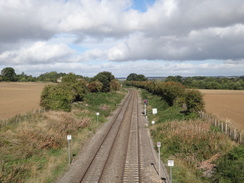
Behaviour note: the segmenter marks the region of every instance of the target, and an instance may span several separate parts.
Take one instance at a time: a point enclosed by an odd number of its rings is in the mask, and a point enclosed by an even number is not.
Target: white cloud
[[[17,64],[15,65],[22,64],[34,64],[54,62],[64,62],[63,58],[67,57],[68,55],[72,54],[72,50],[70,48],[63,44],[48,44],[45,42],[38,41],[31,45],[29,45],[18,50],[14,50],[3,52],[0,56],[0,63],[5,64]],[[61,60],[59,59],[62,58]]]
[[[206,69],[213,62],[217,60],[224,61],[221,66],[231,67],[229,64],[238,63],[243,70],[244,48],[244,5],[243,0],[204,0],[200,1],[192,0],[156,0],[154,4],[149,3],[147,10],[142,12],[131,8],[133,4],[133,0],[21,0],[0,1],[0,66],[7,65],[35,65],[45,70],[47,67],[40,64],[53,64],[58,70],[62,70],[61,65],[75,65],[81,63],[85,65],[91,66],[90,63],[96,61],[100,64],[107,62],[103,66],[104,70],[113,68],[119,72],[127,72],[127,69],[117,69],[117,67],[124,68],[123,61],[127,64],[130,63],[131,69],[138,70],[137,67],[141,68],[139,62],[149,68],[158,73],[166,67],[168,71],[172,68],[172,73],[180,72],[180,69],[189,74],[194,73],[194,69],[201,69],[202,65],[187,65],[186,62],[180,63],[176,66],[174,61],[187,61],[191,60],[196,61],[207,60]],[[167,62],[167,64],[160,64],[154,60]],[[222,69],[228,72],[234,72],[234,70]],[[138,61],[133,65],[131,61]],[[159,66],[154,68],[153,63]],[[120,61],[118,64],[114,61]],[[107,63],[110,59],[111,63]]]

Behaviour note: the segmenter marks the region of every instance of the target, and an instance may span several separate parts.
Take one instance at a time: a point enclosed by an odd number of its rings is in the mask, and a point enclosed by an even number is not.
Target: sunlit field
[[[4,120],[13,117],[18,114],[24,114],[39,108],[39,105],[41,93],[45,85],[48,85],[45,83],[33,83],[7,82],[0,82],[0,120]]]
[[[234,90],[200,90],[204,95],[204,100],[206,104],[206,111],[213,114],[217,115],[220,119],[226,119],[231,121],[235,127],[240,129],[244,129],[244,91]]]

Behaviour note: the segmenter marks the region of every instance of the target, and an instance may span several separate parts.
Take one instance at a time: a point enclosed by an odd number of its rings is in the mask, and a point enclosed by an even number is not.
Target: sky
[[[78,74],[84,76],[92,77],[103,71],[109,71],[116,77],[126,77],[131,73],[143,74],[148,77],[153,76],[174,76],[178,75],[185,76],[239,76],[244,75],[244,0],[133,0],[8,0],[0,1],[0,70],[6,67],[13,67],[17,74],[23,73],[34,76],[53,71]]]

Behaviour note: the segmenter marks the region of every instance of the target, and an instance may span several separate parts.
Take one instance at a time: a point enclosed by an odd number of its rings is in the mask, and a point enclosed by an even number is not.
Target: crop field
[[[244,91],[242,90],[200,90],[204,95],[205,107],[207,112],[215,115],[221,119],[226,120],[230,120],[230,121],[233,125],[235,127],[239,129],[244,129]]]
[[[45,83],[26,83],[18,82],[14,83],[10,82],[0,82],[0,120],[4,120],[13,117],[18,114],[24,114],[33,110],[39,108],[40,98],[41,93],[45,85],[48,85]]]

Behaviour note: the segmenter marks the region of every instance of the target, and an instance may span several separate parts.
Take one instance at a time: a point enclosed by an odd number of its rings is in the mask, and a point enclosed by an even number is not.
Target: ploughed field
[[[230,120],[230,121],[233,125],[235,127],[239,129],[244,129],[244,91],[242,90],[200,90],[204,95],[205,106],[206,110],[207,113],[211,113],[224,120]]]
[[[24,114],[29,112],[35,109],[38,109],[39,107],[41,93],[46,84],[47,83],[40,83],[34,82],[36,83],[14,82],[0,82],[0,120],[4,120],[13,117],[18,114]]]

